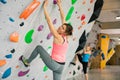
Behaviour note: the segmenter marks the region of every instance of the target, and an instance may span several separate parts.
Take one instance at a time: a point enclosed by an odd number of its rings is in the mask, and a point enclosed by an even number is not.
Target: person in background
[[[61,24],[60,27],[56,30],[51,20],[47,10],[48,0],[45,0],[43,6],[44,10],[44,14],[46,18],[47,23],[50,31],[53,35],[53,46],[51,56],[47,53],[47,52],[42,46],[38,45],[36,47],[33,51],[29,58],[27,60],[23,55],[22,57],[22,61],[27,68],[34,59],[39,55],[40,55],[40,56],[45,64],[46,64],[47,67],[53,71],[53,80],[61,80],[62,71],[63,71],[65,63],[66,57],[66,53],[68,49],[68,37],[72,35],[73,29],[73,27],[69,24],[65,22],[65,19],[64,14],[62,8],[61,1],[59,0],[57,0],[57,4],[60,12],[62,22],[62,26]]]
[[[78,60],[81,64],[82,63],[84,75],[85,75],[85,80],[88,80],[87,68],[88,66],[89,60],[91,56],[91,50],[92,50],[90,46],[89,45],[85,46],[85,47],[82,54],[78,53],[75,55],[75,61],[71,63],[74,65],[76,65],[76,63]]]

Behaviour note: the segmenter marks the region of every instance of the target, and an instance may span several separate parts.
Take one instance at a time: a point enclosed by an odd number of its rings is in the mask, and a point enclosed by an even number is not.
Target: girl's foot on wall
[[[26,60],[24,56],[21,56],[21,60],[25,66],[26,67],[30,66],[31,65],[27,62],[27,58]]]

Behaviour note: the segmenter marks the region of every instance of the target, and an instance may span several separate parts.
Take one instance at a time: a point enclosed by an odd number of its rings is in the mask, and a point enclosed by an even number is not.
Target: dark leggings
[[[82,63],[83,67],[84,74],[88,73],[87,72],[87,70],[88,62],[84,62],[83,63],[82,58],[80,54],[77,54],[79,61]]]

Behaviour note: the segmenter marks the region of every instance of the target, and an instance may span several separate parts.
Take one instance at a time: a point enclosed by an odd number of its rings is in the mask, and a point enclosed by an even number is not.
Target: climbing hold
[[[52,33],[50,33],[47,35],[47,39],[50,39],[52,37]]]
[[[72,4],[72,5],[76,3],[77,0],[71,0]]]
[[[48,78],[47,74],[46,76],[45,74],[45,78]]]
[[[48,70],[48,67],[46,66],[44,66],[43,70],[44,72]]]
[[[9,68],[3,73],[2,78],[3,79],[4,79],[10,76],[11,74],[11,67]]]
[[[50,46],[46,49],[51,49],[53,47]]]
[[[75,73],[77,72],[73,71],[73,75],[77,74]]]
[[[87,23],[84,21],[83,20],[81,24],[84,25]]]
[[[80,70],[80,66],[79,65],[77,69]]]
[[[27,19],[31,14],[40,4],[40,2],[36,0],[32,0],[34,1],[30,3],[24,11],[20,14],[19,18],[22,18]]]
[[[57,4],[57,0],[53,0],[53,4]]]
[[[6,60],[0,60],[0,67],[5,65],[6,64]]]
[[[31,70],[29,69],[25,71],[20,71],[18,74],[19,78],[20,77],[24,76]]]
[[[29,77],[29,75],[26,76]]]
[[[25,36],[25,42],[28,43],[28,44],[32,42],[32,37],[34,30],[33,29],[29,31],[28,31],[26,35]]]
[[[21,22],[20,26],[23,26],[24,24],[24,22]]]
[[[15,49],[13,49],[9,52],[14,53],[15,51]]]
[[[41,24],[38,28],[38,31],[42,31],[44,26],[42,25]]]
[[[9,19],[11,22],[15,22],[15,20],[13,18],[9,17]]]
[[[85,0],[82,2],[83,5],[87,3],[86,2]]]
[[[85,15],[83,14],[81,17],[81,21],[85,19]]]
[[[54,19],[53,22],[53,24],[56,24],[57,20],[58,19]]]
[[[19,65],[17,65],[16,68],[19,68]]]
[[[90,0],[90,3],[93,3],[94,1],[95,0]]]
[[[0,0],[1,3],[6,4],[8,2],[5,0]]]
[[[88,11],[92,10],[90,9],[92,8],[88,8]]]
[[[74,37],[73,40],[74,42],[76,39],[76,37]]]
[[[4,57],[8,58],[12,58],[12,54],[9,54]]]
[[[69,10],[69,12],[68,12],[65,20],[68,21],[71,17],[74,10],[74,9],[73,5]]]
[[[82,26],[80,26],[79,25],[78,30],[81,30]]]
[[[41,40],[40,43],[43,43],[43,40]]]
[[[19,38],[19,36],[18,32],[14,32],[10,35],[9,40],[13,42],[18,42]]]
[[[102,36],[100,37],[102,38],[106,38],[106,36],[104,35]]]

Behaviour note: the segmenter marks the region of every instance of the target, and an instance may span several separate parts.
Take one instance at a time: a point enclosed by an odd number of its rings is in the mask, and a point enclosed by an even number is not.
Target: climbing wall
[[[42,45],[45,50],[50,54],[51,54],[52,44],[53,37],[48,28],[43,11],[43,0],[0,0],[0,80],[49,80],[53,80],[52,77],[52,71],[47,68],[49,67],[47,67],[39,56],[32,62],[28,68],[24,67],[24,66],[19,59],[21,55],[23,55],[28,58],[35,47],[37,44]],[[73,75],[72,75],[72,71],[68,72],[69,67],[68,69],[69,62],[73,59],[75,52],[76,49],[78,45],[79,39],[83,32],[86,31],[86,34],[90,32],[91,29],[94,22],[92,22],[88,24],[88,22],[93,12],[93,10],[94,4],[96,0],[63,0],[62,3],[63,9],[66,16],[66,21],[72,25],[74,29],[73,34],[69,41],[69,48],[66,57],[67,57],[66,62],[65,68],[63,72],[63,75],[65,75],[62,80],[64,80],[65,76],[70,76],[68,75],[75,76]],[[58,28],[61,24],[60,16],[59,14],[59,10],[57,6],[53,1],[54,0],[49,0],[49,4],[47,8],[52,20],[55,27],[56,28]],[[76,70],[80,70],[83,68],[79,67],[80,68]]]

